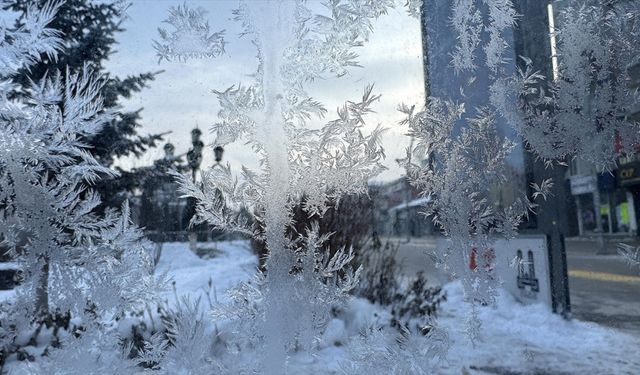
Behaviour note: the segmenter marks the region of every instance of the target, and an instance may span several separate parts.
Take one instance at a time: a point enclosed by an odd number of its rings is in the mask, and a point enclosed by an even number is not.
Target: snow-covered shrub
[[[431,327],[430,323],[436,315],[440,303],[446,300],[446,295],[440,287],[428,285],[424,273],[420,272],[416,277],[401,277],[401,271],[396,261],[398,246],[388,242],[383,245],[375,240],[371,246],[365,248],[357,253],[356,260],[362,267],[359,284],[353,291],[356,296],[365,298],[372,303],[377,304],[389,310],[391,317],[389,324],[401,332],[408,330],[417,333],[427,333]]]
[[[396,292],[390,307],[392,316],[391,325],[401,330],[405,329],[417,332],[426,335],[430,332],[433,327],[431,324],[436,317],[440,304],[446,300],[446,295],[439,286],[429,286],[423,272],[420,272],[416,277],[406,280],[401,285]]]
[[[393,301],[400,284],[397,278],[399,269],[396,260],[398,245],[395,245],[388,241],[384,245],[375,237],[370,246],[361,250],[357,253],[356,260],[363,268],[358,285],[354,291],[355,294],[368,300],[373,303],[377,303],[383,305],[390,305]]]
[[[24,281],[13,300],[0,317],[3,353],[10,353],[24,346],[33,346],[35,351],[49,356],[45,362],[55,366],[56,361],[69,361],[72,355],[82,356],[87,367],[97,359],[96,349],[86,344],[117,346],[117,340],[109,335],[104,319],[120,315],[126,310],[151,297],[154,279],[141,231],[131,224],[128,204],[124,204],[121,212],[109,211],[102,217],[94,213],[101,200],[91,189],[91,184],[102,176],[115,173],[99,164],[79,139],[96,134],[112,114],[104,111],[99,91],[103,83],[100,77],[94,77],[87,69],[78,73],[52,72],[40,82],[33,82],[26,97],[12,95],[16,88],[11,79],[18,69],[26,68],[44,53],[53,59],[62,41],[58,32],[47,27],[57,9],[56,3],[49,3],[40,9],[32,8],[22,27],[15,29],[0,26],[0,108],[0,238],[14,259],[20,264]],[[46,336],[39,335],[45,330],[56,329],[57,316],[72,316],[71,334],[53,342],[59,349],[43,350],[49,343]],[[68,319],[62,319],[63,326],[69,324]]]

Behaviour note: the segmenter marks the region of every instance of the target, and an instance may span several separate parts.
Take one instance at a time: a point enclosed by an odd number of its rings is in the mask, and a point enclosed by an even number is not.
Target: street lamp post
[[[214,155],[216,163],[219,164],[222,160],[224,149],[223,147],[218,145],[214,149]]]
[[[216,166],[219,166],[222,160],[224,152],[224,148],[222,146],[218,145],[215,147],[214,148],[214,156],[216,164]],[[214,245],[215,249],[216,248],[218,247]]]
[[[204,143],[200,139],[202,134],[201,129],[195,128],[191,131],[192,143],[192,148],[187,153],[187,161],[192,173],[192,182],[196,183],[197,171],[199,170],[202,159],[202,151],[204,147]],[[191,250],[196,252],[197,248],[197,232],[191,228],[188,235]],[[194,197],[190,197],[188,201],[188,208],[190,216],[195,215],[196,207],[196,202]]]

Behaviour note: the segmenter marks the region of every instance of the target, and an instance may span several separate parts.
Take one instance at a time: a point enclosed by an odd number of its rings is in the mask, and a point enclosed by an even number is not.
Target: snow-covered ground
[[[544,305],[521,305],[506,292],[501,292],[496,306],[479,306],[478,311],[483,328],[481,341],[473,345],[464,331],[470,307],[464,302],[461,284],[455,282],[445,285],[448,301],[442,305],[438,318],[438,325],[447,330],[451,346],[446,361],[441,364],[438,373],[445,374],[640,374],[640,358],[637,351],[640,346],[640,339],[616,330],[603,327],[596,324],[574,320],[568,321],[551,312]],[[224,304],[224,291],[238,282],[250,278],[257,264],[257,258],[249,251],[247,242],[237,241],[217,244],[219,255],[206,261],[197,257],[182,243],[165,244],[157,272],[167,271],[175,281],[178,295],[201,294],[208,290],[209,277],[216,289],[219,301]],[[307,373],[333,373],[339,371],[341,358],[346,358],[348,339],[359,328],[384,316],[384,310],[361,299],[354,299],[344,315],[344,322],[332,321],[330,334],[325,335],[325,339],[334,342],[346,341],[341,346],[325,345],[317,357],[299,356],[292,358],[291,367]]]
[[[469,311],[469,305],[464,303],[461,283],[454,282],[445,286],[449,300],[443,305],[439,318],[440,325],[448,330],[452,344],[449,354],[450,365],[443,365],[443,373],[459,374],[461,366],[471,369],[481,369],[480,373],[564,374],[640,374],[640,358],[638,354],[640,339],[617,330],[604,327],[593,323],[574,320],[568,321],[553,313],[544,305],[523,305],[517,302],[506,291],[501,291],[496,307],[479,307],[479,316],[483,325],[483,341],[473,347],[462,331],[464,327],[464,320]]]
[[[199,243],[198,247],[201,253],[209,253],[208,259],[202,259],[192,252],[187,243],[167,243],[163,244],[161,257],[156,267],[156,273],[161,274],[166,272],[174,283],[177,296],[189,296],[193,298],[201,297],[203,301],[207,300],[209,294],[215,294],[219,302],[223,304],[226,299],[225,291],[243,281],[247,280],[254,274],[258,264],[256,256],[250,250],[248,241],[234,241]],[[164,294],[169,301],[175,300],[174,290],[168,290]],[[211,280],[211,291],[209,286]]]
[[[461,283],[453,282],[444,286],[448,299],[441,307],[436,325],[447,332],[450,344],[447,359],[438,365],[434,373],[463,375],[484,374],[640,374],[640,358],[638,354],[640,339],[616,330],[577,320],[567,321],[552,313],[543,305],[520,305],[507,292],[501,291],[496,306],[477,306],[478,315],[483,327],[481,338],[474,346],[464,332],[470,307],[464,300]],[[156,269],[156,273],[167,273],[174,283],[176,289],[167,291],[165,296],[171,305],[177,297],[202,298],[203,302],[211,298],[214,304],[227,302],[225,291],[254,275],[258,262],[247,241],[199,244],[200,249],[213,249],[214,256],[204,260],[193,253],[186,243],[170,243],[164,244],[161,258]],[[288,368],[290,374],[351,374],[344,366],[359,332],[376,322],[385,322],[389,315],[382,307],[373,305],[364,299],[354,298],[339,316],[331,321],[326,332],[319,339],[320,351],[312,356],[302,353],[292,356]],[[209,303],[202,303],[201,308],[208,309]],[[5,297],[10,298],[12,293],[7,292]],[[419,336],[417,340],[427,340]]]

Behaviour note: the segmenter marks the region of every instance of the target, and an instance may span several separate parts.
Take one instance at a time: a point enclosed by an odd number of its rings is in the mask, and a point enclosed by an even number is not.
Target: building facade
[[[502,30],[502,36],[506,45],[504,52],[505,62],[501,64],[497,74],[484,64],[486,58],[483,48],[477,48],[474,56],[477,67],[473,72],[455,72],[451,64],[451,57],[455,50],[457,42],[457,34],[451,27],[452,0],[424,0],[424,29],[427,37],[423,39],[428,84],[428,91],[431,96],[445,98],[465,104],[467,118],[473,118],[480,108],[491,107],[490,99],[491,87],[497,76],[509,76],[524,68],[524,61],[520,56],[529,58],[533,69],[552,79],[554,75],[554,68],[557,62],[552,52],[554,48],[550,28],[553,24],[553,12],[549,12],[549,2],[542,0],[513,0],[516,13],[521,15],[516,26]],[[540,204],[520,229],[521,234],[544,234],[547,239],[549,278],[551,287],[553,311],[568,315],[570,308],[564,239],[571,229],[567,218],[568,204],[566,187],[562,182],[566,179],[567,168],[561,166],[549,168],[525,148],[522,138],[515,132],[516,124],[509,124],[505,118],[496,117],[495,122],[498,133],[519,145],[511,154],[506,163],[508,184],[501,186],[496,196],[497,204],[508,206],[514,197],[533,194],[532,184],[551,179],[556,182],[552,188],[548,199]],[[484,24],[491,22],[486,2],[475,1]],[[482,32],[480,36],[480,46],[490,42],[490,33]],[[517,99],[513,98],[512,106],[517,107]],[[461,119],[459,127],[465,126],[465,120]]]
[[[421,197],[419,191],[410,185],[410,184],[405,176],[389,182],[370,185],[370,196],[372,197],[374,205],[374,222],[375,229],[378,235],[384,237],[421,237],[436,234],[438,230],[429,218],[424,213],[424,206],[429,202],[428,198]]]

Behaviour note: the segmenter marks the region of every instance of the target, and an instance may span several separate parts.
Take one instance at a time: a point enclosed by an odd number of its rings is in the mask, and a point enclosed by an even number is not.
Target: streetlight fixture
[[[214,149],[215,162],[219,164],[222,160],[224,149],[223,147],[218,145]]]

